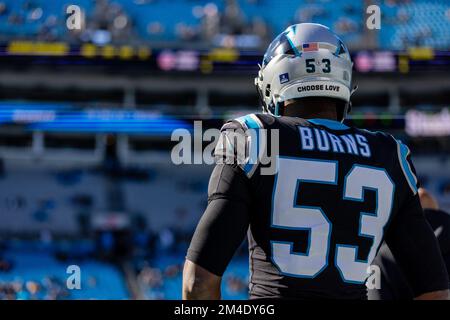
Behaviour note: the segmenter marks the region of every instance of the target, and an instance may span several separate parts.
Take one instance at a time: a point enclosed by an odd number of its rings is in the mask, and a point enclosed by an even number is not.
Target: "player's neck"
[[[284,114],[283,112],[283,116],[298,117],[306,119],[326,119],[330,120],[337,121],[337,117],[336,112],[331,111],[315,112],[309,112],[306,110],[300,110],[297,108],[286,108]]]
[[[304,103],[301,101],[295,101],[291,103],[288,102],[284,107],[282,111],[282,116],[298,117],[306,119],[327,119],[336,121],[338,118],[335,104],[324,101],[309,101],[308,103]]]

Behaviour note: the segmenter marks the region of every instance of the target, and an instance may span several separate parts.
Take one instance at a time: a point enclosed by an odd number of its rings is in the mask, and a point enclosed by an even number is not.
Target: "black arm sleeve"
[[[443,255],[450,254],[450,214],[442,210],[424,209],[425,215],[433,230],[435,230],[435,234],[437,238]]]
[[[426,217],[434,231],[439,243],[441,250],[447,269],[447,274],[450,274],[450,214],[442,210],[425,209],[424,211]]]
[[[405,201],[397,215],[394,219],[386,235],[386,241],[396,260],[400,268],[403,272],[411,287],[415,296],[428,292],[448,289],[448,277],[445,265],[439,247],[437,240],[430,225],[426,220],[417,194],[409,197],[408,201]]]
[[[218,164],[214,169],[209,182],[208,199],[208,205],[197,227],[191,242],[186,258],[209,271],[219,276],[222,276],[228,264],[239,246],[242,242],[248,229],[250,220],[249,216],[250,194],[248,190],[248,181],[241,169],[236,166],[222,164]]]

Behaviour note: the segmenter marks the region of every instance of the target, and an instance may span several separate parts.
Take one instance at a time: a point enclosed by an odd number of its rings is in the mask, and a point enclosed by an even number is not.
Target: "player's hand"
[[[418,192],[421,204],[424,210],[425,209],[432,209],[437,210],[439,209],[439,205],[435,197],[425,189],[423,188],[419,188]]]

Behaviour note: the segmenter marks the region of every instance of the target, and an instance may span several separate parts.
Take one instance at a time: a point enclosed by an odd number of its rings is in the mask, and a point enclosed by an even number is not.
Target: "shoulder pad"
[[[264,125],[260,118],[255,114],[251,114],[237,118],[232,121],[238,122],[245,130],[250,129],[263,129]]]
[[[216,160],[222,159],[230,160],[238,165],[245,173],[249,177],[251,177],[255,171],[258,165],[259,147],[259,130],[264,128],[262,121],[254,114],[251,114],[229,121],[223,125],[221,129],[222,133],[215,150]]]
[[[407,181],[410,188],[414,195],[418,193],[418,181],[414,167],[411,160],[411,154],[410,150],[407,145],[400,140],[396,139],[392,136],[391,137],[396,142],[397,154],[400,167]]]

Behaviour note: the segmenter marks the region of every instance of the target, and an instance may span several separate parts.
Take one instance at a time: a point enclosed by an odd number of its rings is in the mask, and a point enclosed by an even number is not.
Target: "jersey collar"
[[[340,122],[328,119],[310,119],[307,121],[316,125],[321,125],[333,130],[346,130],[350,128],[344,124]]]

